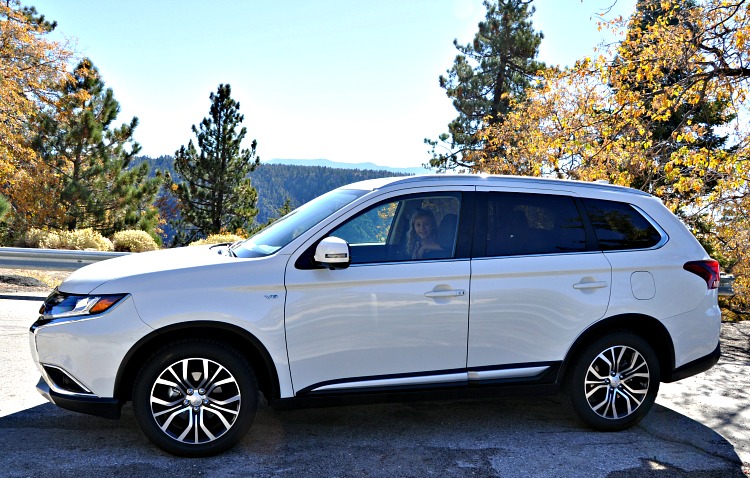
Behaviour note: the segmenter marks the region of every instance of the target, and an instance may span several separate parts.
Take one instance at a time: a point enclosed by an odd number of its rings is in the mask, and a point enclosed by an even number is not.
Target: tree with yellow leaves
[[[57,24],[48,21],[32,7],[22,7],[18,0],[0,0],[0,192],[7,196],[15,211],[22,210],[30,217],[54,216],[57,208],[42,193],[45,188],[55,188],[55,175],[40,162],[37,155],[30,146],[30,133],[36,118],[43,109],[54,108],[58,99],[57,85],[66,77],[66,65],[71,53],[61,45],[47,38],[48,33],[54,29]]]
[[[529,90],[526,98],[518,101],[503,123],[488,126],[476,134],[486,147],[472,157],[475,171],[552,176],[587,180],[600,179],[645,190],[661,198],[674,211],[680,215],[709,248],[727,264],[738,263],[737,247],[729,248],[747,224],[736,220],[747,202],[750,173],[750,129],[746,118],[750,71],[750,0],[639,0],[634,14],[602,25],[625,34],[622,41],[595,58],[583,58],[572,68],[563,70],[547,69],[535,88]]]

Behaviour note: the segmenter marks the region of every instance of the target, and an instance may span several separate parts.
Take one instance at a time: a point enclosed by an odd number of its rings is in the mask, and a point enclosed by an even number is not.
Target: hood
[[[102,261],[86,266],[73,272],[58,288],[62,292],[80,294],[88,294],[105,283],[125,278],[133,278],[159,273],[196,268],[238,261],[236,258],[226,255],[226,247],[208,246],[190,246],[179,248],[132,254]]]

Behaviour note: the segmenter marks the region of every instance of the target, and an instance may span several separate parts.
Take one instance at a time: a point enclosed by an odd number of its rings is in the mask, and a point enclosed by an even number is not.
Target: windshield
[[[368,192],[364,190],[336,189],[314,199],[291,212],[250,238],[232,247],[232,251],[236,256],[244,258],[268,256],[272,254],[288,244],[294,239],[330,215]]]

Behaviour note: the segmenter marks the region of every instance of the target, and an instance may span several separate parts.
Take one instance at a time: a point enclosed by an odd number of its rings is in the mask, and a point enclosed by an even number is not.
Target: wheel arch
[[[114,396],[122,401],[132,400],[132,389],[139,370],[148,358],[159,349],[168,343],[186,339],[203,339],[224,343],[232,347],[244,357],[251,366],[258,382],[259,389],[269,401],[280,397],[280,389],[278,377],[275,365],[268,351],[256,337],[247,331],[235,325],[211,321],[193,321],[172,325],[156,330],[139,340],[126,354],[118,370],[114,387]]]
[[[658,319],[642,314],[624,314],[606,318],[592,325],[587,329],[576,339],[566,355],[558,375],[558,382],[562,382],[565,378],[570,363],[585,346],[595,340],[616,331],[624,331],[633,333],[646,340],[657,356],[662,377],[668,377],[674,368],[675,358],[674,346],[671,336],[664,325]]]

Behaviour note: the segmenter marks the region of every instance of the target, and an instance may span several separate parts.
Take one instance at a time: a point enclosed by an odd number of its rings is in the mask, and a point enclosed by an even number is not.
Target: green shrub
[[[235,234],[227,233],[220,234],[213,234],[204,239],[190,243],[189,246],[193,246],[213,244],[230,243],[245,239],[244,237]]]
[[[141,230],[126,230],[115,233],[112,239],[115,251],[132,252],[141,252],[157,250],[158,246],[154,239],[146,232]]]

